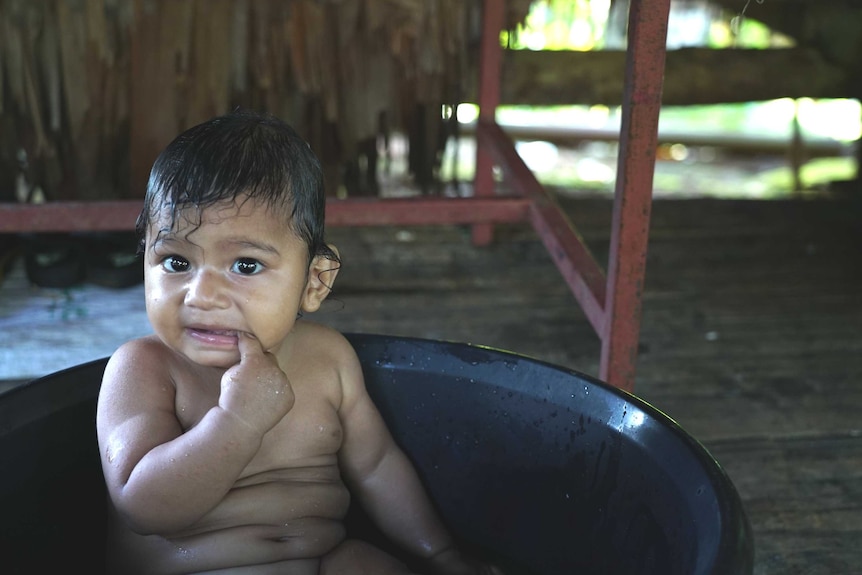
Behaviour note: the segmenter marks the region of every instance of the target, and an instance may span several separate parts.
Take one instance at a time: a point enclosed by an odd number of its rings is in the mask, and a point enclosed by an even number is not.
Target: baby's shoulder
[[[370,401],[365,384],[362,366],[357,354],[350,341],[341,333],[327,326],[304,320],[296,324],[300,329],[295,333],[300,342],[297,348],[306,368],[315,372],[314,379],[318,381],[322,379],[335,384],[334,387],[325,387],[335,394],[330,397],[333,404],[342,416],[358,405],[367,405]],[[322,374],[326,375],[322,378],[318,378]],[[323,389],[324,385],[317,388]]]
[[[297,323],[294,329],[295,346],[293,351],[306,362],[316,358],[318,365],[336,369],[342,377],[360,371],[359,362],[355,351],[348,339],[340,332],[328,326],[306,320]]]
[[[146,377],[160,378],[173,371],[176,363],[176,354],[160,340],[155,336],[146,336],[125,342],[116,349],[109,359],[106,368],[106,379],[113,375],[125,379],[133,374],[135,380],[140,380]]]
[[[110,358],[111,362],[131,363],[148,362],[157,362],[160,364],[170,361],[173,352],[156,336],[151,335],[130,340],[125,342],[117,348]]]

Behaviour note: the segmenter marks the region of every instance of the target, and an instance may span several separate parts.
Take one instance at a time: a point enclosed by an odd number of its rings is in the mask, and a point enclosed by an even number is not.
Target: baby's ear
[[[317,311],[322,303],[330,293],[335,279],[340,268],[340,262],[321,255],[318,255],[313,258],[309,268],[308,279],[301,304],[301,308],[303,312],[311,313]],[[338,256],[338,252],[335,246],[329,245],[333,252]]]

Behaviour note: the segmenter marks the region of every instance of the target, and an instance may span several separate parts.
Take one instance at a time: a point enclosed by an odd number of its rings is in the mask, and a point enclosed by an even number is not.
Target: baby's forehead
[[[234,198],[219,200],[203,205],[188,203],[176,205],[166,203],[159,208],[153,211],[150,223],[150,230],[169,231],[179,233],[188,228],[195,228],[209,224],[219,224],[223,222],[249,218],[260,222],[291,227],[291,222],[287,210],[273,206],[271,202],[266,201],[245,195],[241,195]]]

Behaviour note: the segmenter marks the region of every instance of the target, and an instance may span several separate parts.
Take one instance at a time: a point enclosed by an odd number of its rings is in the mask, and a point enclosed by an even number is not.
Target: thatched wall
[[[459,101],[474,80],[481,21],[481,0],[0,0],[0,201],[14,201],[14,181],[24,169],[30,184],[40,186],[51,200],[141,197],[149,168],[158,151],[182,129],[239,105],[269,111],[291,122],[309,140],[327,167],[327,185],[331,193],[343,181],[344,169],[359,153],[368,152],[384,120],[388,126],[410,134],[412,167],[420,183],[428,183],[441,139],[440,105]],[[529,0],[508,1],[509,23],[524,18]]]

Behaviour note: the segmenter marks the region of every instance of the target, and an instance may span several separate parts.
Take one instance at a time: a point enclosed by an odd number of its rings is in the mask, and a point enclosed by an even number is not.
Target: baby
[[[498,573],[497,569],[462,556],[434,510],[413,467],[395,442],[366,390],[357,356],[343,335],[301,317],[318,309],[329,293],[340,266],[338,251],[324,242],[324,196],[320,164],[305,142],[286,124],[270,116],[237,111],[189,129],[167,146],[153,166],[137,230],[142,239],[147,313],[155,334],[123,344],[112,356],[105,371],[98,404],[97,434],[109,499],[109,572],[122,574],[215,573],[315,575],[432,573],[442,575]],[[352,494],[389,539],[417,559],[408,566],[380,549],[346,534],[343,522]]]

